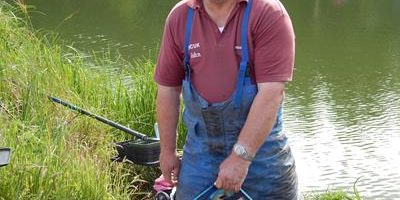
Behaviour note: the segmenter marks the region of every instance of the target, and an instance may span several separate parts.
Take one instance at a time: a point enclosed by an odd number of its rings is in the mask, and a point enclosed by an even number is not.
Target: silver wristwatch
[[[236,143],[233,148],[233,152],[237,155],[245,160],[250,161],[252,161],[254,157],[250,155],[243,145]]]

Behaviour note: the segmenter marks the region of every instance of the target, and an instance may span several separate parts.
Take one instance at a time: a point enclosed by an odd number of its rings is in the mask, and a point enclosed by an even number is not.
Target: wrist
[[[176,154],[177,152],[176,144],[175,140],[171,139],[173,140],[168,140],[168,138],[161,138],[160,143],[160,154]]]
[[[251,163],[251,161],[246,160],[236,154],[237,153],[232,152],[229,157],[234,160],[234,162],[238,164],[244,166],[242,165],[247,165],[245,166],[249,167]]]
[[[177,151],[176,148],[161,148],[160,153],[160,155],[177,155]]]

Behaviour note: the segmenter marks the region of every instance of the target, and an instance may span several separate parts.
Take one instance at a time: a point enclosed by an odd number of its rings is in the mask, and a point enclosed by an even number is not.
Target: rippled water
[[[400,199],[400,0],[318,0],[296,1],[285,0],[283,2],[291,15],[296,33],[296,67],[294,81],[288,85],[285,107],[285,129],[289,137],[296,159],[301,191],[323,191],[330,188],[343,188],[349,191],[358,178],[357,188],[366,199]],[[33,15],[32,22],[36,27],[59,32],[62,38],[74,42],[74,46],[87,51],[102,51],[109,48],[113,51],[119,51],[125,58],[147,56],[152,48],[150,55],[154,57],[161,36],[164,20],[169,10],[177,1],[173,0],[152,1],[146,0],[127,1],[121,0],[91,0],[75,1],[71,0],[57,1],[33,0],[28,2],[46,15],[37,13]]]
[[[351,186],[358,178],[357,187],[363,196],[375,199],[400,199],[400,194],[400,133],[400,124],[399,120],[400,108],[400,95],[390,91],[383,91],[379,94],[373,96],[378,102],[365,103],[353,96],[355,92],[348,92],[349,98],[351,102],[347,104],[342,104],[332,99],[327,86],[322,82],[314,89],[311,96],[301,95],[287,95],[286,106],[286,130],[290,138],[297,164],[302,191],[319,190],[325,190],[329,188],[343,187],[347,190],[352,190]],[[308,101],[305,105],[301,101]]]
[[[286,103],[286,129],[291,140],[297,163],[302,191],[319,190],[340,187],[351,190],[352,184],[358,179],[357,188],[366,199],[400,199],[400,34],[400,1],[341,1],[343,4],[334,4],[329,1],[321,1],[301,2],[288,2],[288,10],[292,8],[292,16],[297,32],[297,55],[295,81],[288,87]]]

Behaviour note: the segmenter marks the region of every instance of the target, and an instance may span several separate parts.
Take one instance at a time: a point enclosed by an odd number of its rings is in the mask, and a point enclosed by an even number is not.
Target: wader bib
[[[257,93],[257,86],[251,80],[248,67],[249,59],[247,41],[247,29],[252,0],[248,0],[243,18],[241,32],[242,58],[240,63],[236,89],[230,98],[225,101],[211,104],[201,97],[191,83],[191,68],[189,62],[189,49],[193,14],[194,10],[189,7],[185,35],[184,57],[185,77],[182,84],[182,90],[185,107],[183,115],[188,131],[181,164],[176,196],[176,200],[191,200],[215,182],[217,178],[220,164],[229,156],[241,130],[245,122],[254,98]],[[282,132],[282,106],[277,113],[276,122],[269,136],[259,149],[252,162],[242,188],[253,200],[262,200],[266,199],[275,200],[297,200],[297,179],[294,162],[286,137]]]

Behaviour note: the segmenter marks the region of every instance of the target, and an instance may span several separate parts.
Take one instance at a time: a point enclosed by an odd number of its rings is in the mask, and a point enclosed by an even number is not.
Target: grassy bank
[[[109,162],[114,153],[111,143],[125,139],[126,135],[85,117],[79,117],[62,107],[50,103],[47,99],[47,95],[55,95],[95,112],[120,122],[144,133],[150,133],[154,122],[154,104],[155,86],[152,82],[153,63],[146,60],[137,61],[132,63],[119,59],[111,59],[107,54],[87,56],[57,41],[53,35],[33,30],[26,20],[17,18],[14,12],[21,12],[0,1],[0,142],[0,146],[7,146],[13,149],[11,165],[0,169],[0,199],[126,199],[135,198],[140,199],[148,197],[149,180],[154,178],[155,170]],[[24,16],[23,12],[17,16]]]
[[[151,199],[151,182],[160,173],[157,169],[110,162],[113,153],[113,142],[127,139],[125,134],[85,117],[79,116],[63,107],[53,104],[47,99],[47,95],[53,95],[74,103],[91,111],[108,117],[143,133],[152,134],[152,126],[154,122],[155,86],[152,80],[154,62],[147,60],[136,60],[131,62],[115,57],[111,58],[110,53],[85,54],[56,39],[54,35],[34,30],[30,25],[23,5],[17,9],[0,1],[0,145],[13,148],[11,165],[0,169],[0,199]],[[335,192],[310,196],[306,199],[353,199],[343,192]],[[17,11],[19,16],[26,16],[21,18],[16,17]]]

